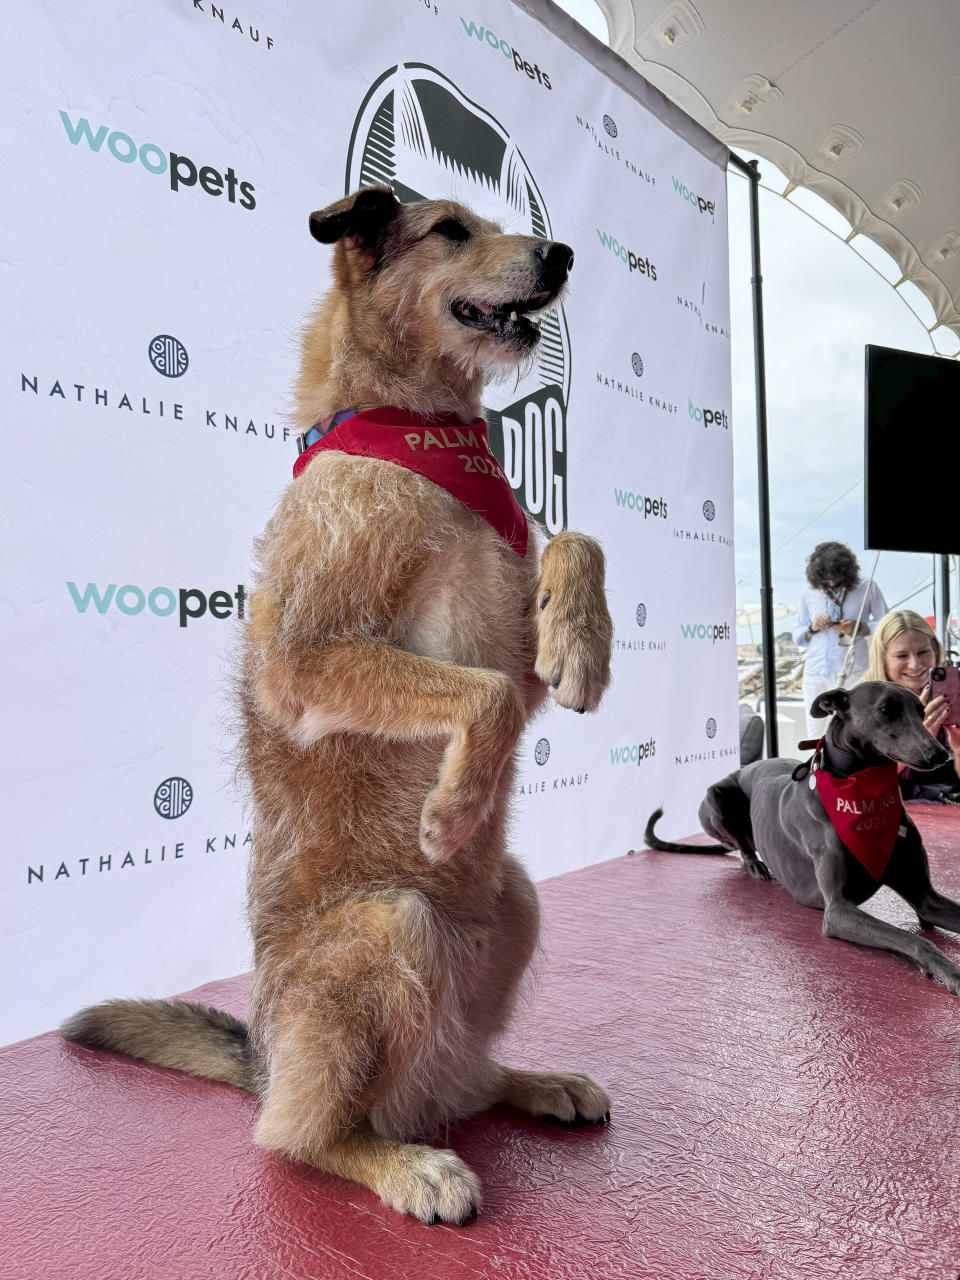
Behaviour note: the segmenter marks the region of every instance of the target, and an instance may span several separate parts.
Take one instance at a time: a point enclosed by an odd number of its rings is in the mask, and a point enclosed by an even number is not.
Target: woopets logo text
[[[157,176],[167,175],[170,190],[174,192],[196,187],[209,196],[217,198],[226,195],[226,203],[237,204],[248,211],[256,208],[255,188],[251,182],[240,180],[231,165],[223,171],[213,165],[199,165],[185,155],[164,149],[150,140],[138,144],[130,134],[102,123],[93,125],[83,116],[73,117],[62,108],[59,113],[68,140],[75,147],[85,146],[92,153],[101,157],[108,157],[124,165],[139,166],[148,173]]]
[[[549,75],[535,63],[531,64],[505,39],[501,38],[487,27],[460,17],[460,21],[466,34],[512,60],[516,71],[526,74],[529,79],[534,80],[548,90],[552,90]]]

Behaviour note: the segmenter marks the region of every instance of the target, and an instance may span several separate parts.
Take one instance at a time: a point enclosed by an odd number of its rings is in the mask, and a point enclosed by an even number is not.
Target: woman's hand
[[[945,730],[948,744],[954,756],[954,767],[956,772],[960,775],[960,727],[947,725]]]
[[[924,726],[934,737],[943,725],[949,713],[949,704],[946,697],[939,696],[930,701],[930,689],[928,685],[919,695],[922,703],[925,705]],[[955,751],[960,749],[960,729],[954,729],[947,727],[947,735],[951,742],[951,746]],[[956,747],[953,747],[952,737],[954,733],[957,737]]]
[[[808,629],[812,632],[818,632],[827,629],[831,626],[831,620],[827,614],[821,614],[814,618]]]

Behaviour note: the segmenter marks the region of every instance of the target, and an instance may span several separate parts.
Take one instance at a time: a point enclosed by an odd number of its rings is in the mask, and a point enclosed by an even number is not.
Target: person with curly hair
[[[808,731],[811,737],[821,737],[823,723],[809,715],[810,705],[819,694],[837,686],[852,644],[854,651],[848,667],[845,688],[851,688],[862,678],[868,663],[866,637],[871,634],[871,624],[887,613],[887,605],[876,583],[861,580],[859,564],[853,552],[843,544],[832,541],[818,544],[806,562],[806,575],[809,586],[802,592],[794,637],[798,645],[807,651],[803,677],[802,694],[808,717]],[[862,603],[863,607],[858,635],[853,635]]]
[[[899,771],[900,790],[904,799],[923,799],[955,804],[960,803],[960,728],[946,724],[949,708],[947,699],[942,696],[935,697],[931,695],[930,668],[944,665],[944,651],[936,634],[925,618],[909,609],[889,612],[876,626],[870,642],[868,667],[864,679],[897,683],[919,696],[925,707],[924,725],[953,754],[953,761],[932,772],[920,772],[901,765]]]

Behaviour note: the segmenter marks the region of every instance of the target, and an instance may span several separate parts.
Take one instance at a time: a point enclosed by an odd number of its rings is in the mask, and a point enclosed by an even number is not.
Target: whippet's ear
[[[369,251],[376,250],[385,230],[402,208],[390,189],[385,187],[371,187],[355,192],[325,209],[309,214],[309,229],[314,238],[325,244],[332,244],[346,238],[347,247]]]
[[[849,708],[850,700],[848,692],[840,687],[818,695],[810,707],[810,715],[815,718],[825,718],[831,714],[844,712]]]

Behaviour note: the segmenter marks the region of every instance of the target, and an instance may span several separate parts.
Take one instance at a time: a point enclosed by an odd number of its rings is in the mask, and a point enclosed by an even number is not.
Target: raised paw
[[[583,1123],[599,1124],[610,1122],[611,1099],[602,1087],[585,1074],[573,1072],[543,1072],[507,1070],[500,1101],[551,1122],[572,1126]]]
[[[476,1218],[482,1202],[481,1184],[470,1168],[451,1150],[410,1144],[402,1148],[402,1156],[392,1166],[377,1188],[383,1202],[399,1212],[409,1214],[430,1225],[440,1222],[450,1222],[461,1226]]]
[[[544,550],[536,602],[538,641],[536,672],[558,704],[579,712],[596,709],[610,680],[610,655],[613,630],[605,598],[603,553],[596,542],[579,533],[559,533]]]
[[[448,744],[436,778],[422,808],[419,835],[421,850],[430,861],[443,862],[450,858],[465,844],[490,811],[501,771],[513,752],[527,718],[519,689],[508,676],[487,671],[484,675],[483,699],[475,710],[475,718],[459,726]]]
[[[428,795],[422,811],[420,825],[420,848],[429,861],[440,863],[449,860],[469,839],[479,822],[480,814],[476,811],[450,801],[439,788],[435,787]]]

